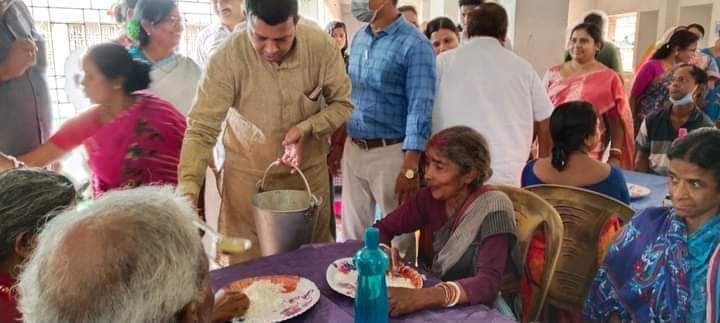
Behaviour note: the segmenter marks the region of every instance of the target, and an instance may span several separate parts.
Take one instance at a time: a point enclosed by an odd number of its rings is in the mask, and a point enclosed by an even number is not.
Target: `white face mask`
[[[669,99],[673,105],[680,105],[678,106],[692,104],[694,101],[694,94],[696,89],[695,87],[692,91],[685,96],[679,99],[676,99],[671,96],[670,95]]]
[[[373,11],[370,7],[370,0],[351,0],[351,10],[355,18],[360,21],[366,23],[372,23],[375,19],[378,11]]]

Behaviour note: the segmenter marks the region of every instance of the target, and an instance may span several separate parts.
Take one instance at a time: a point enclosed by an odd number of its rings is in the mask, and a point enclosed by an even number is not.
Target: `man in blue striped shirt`
[[[364,230],[374,222],[374,212],[376,203],[384,214],[388,214],[406,199],[411,198],[418,189],[418,161],[431,131],[431,120],[436,78],[434,53],[430,43],[416,28],[404,19],[396,7],[398,0],[352,0],[352,12],[359,20],[370,23],[360,28],[352,42],[349,70],[352,86],[352,98],[354,109],[347,125],[348,138],[345,145],[342,164],[343,178],[343,235],[350,239],[362,239]],[[414,258],[414,236],[401,238],[398,246],[410,259]]]

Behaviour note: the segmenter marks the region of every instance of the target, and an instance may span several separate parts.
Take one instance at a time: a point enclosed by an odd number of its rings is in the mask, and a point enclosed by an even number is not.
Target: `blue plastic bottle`
[[[357,252],[354,258],[354,262],[358,272],[358,278],[357,289],[354,306],[356,323],[387,323],[389,318],[387,291],[385,274],[389,264],[388,256],[379,248],[379,232],[377,228],[371,227],[366,229],[365,234],[365,246]]]

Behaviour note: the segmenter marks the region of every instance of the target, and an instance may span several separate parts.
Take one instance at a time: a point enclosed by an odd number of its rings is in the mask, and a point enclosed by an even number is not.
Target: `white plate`
[[[629,193],[631,199],[636,199],[648,196],[651,192],[651,190],[647,187],[636,184],[628,183],[627,186]]]
[[[265,302],[254,300],[250,297],[250,306],[261,304],[260,306],[265,306],[253,311],[253,316],[248,317],[247,314],[243,317],[235,318],[232,322],[281,322],[295,317],[305,312],[314,306],[320,300],[320,292],[316,285],[311,281],[302,277],[290,275],[276,275],[272,276],[264,276],[241,279],[230,284],[226,289],[243,291],[257,282],[268,282],[280,287],[281,292],[277,295],[281,300],[277,306],[272,306]]]
[[[353,257],[344,258],[338,259],[329,265],[326,271],[326,279],[331,289],[343,295],[354,298],[356,290],[358,273],[353,263]],[[403,266],[400,271],[400,275],[410,280],[410,284],[415,288],[422,288],[423,284],[422,275],[413,268],[409,266]],[[388,285],[391,285],[390,281],[388,280]]]

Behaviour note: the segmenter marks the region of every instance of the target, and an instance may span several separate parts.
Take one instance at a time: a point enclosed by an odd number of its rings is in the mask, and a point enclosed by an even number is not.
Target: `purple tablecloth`
[[[326,269],[336,259],[352,256],[362,245],[358,242],[347,242],[345,243],[308,245],[289,253],[261,258],[238,265],[216,270],[210,273],[211,285],[213,290],[217,290],[236,280],[244,278],[263,275],[290,274],[301,276],[309,279],[317,285],[321,293],[321,297],[319,301],[311,310],[288,322],[353,322],[354,304],[352,299],[337,293],[330,288],[325,279]],[[393,322],[514,322],[499,312],[482,305],[472,306],[460,306],[450,309],[440,309],[426,310],[389,320]],[[437,280],[431,279],[426,286],[434,284]]]

